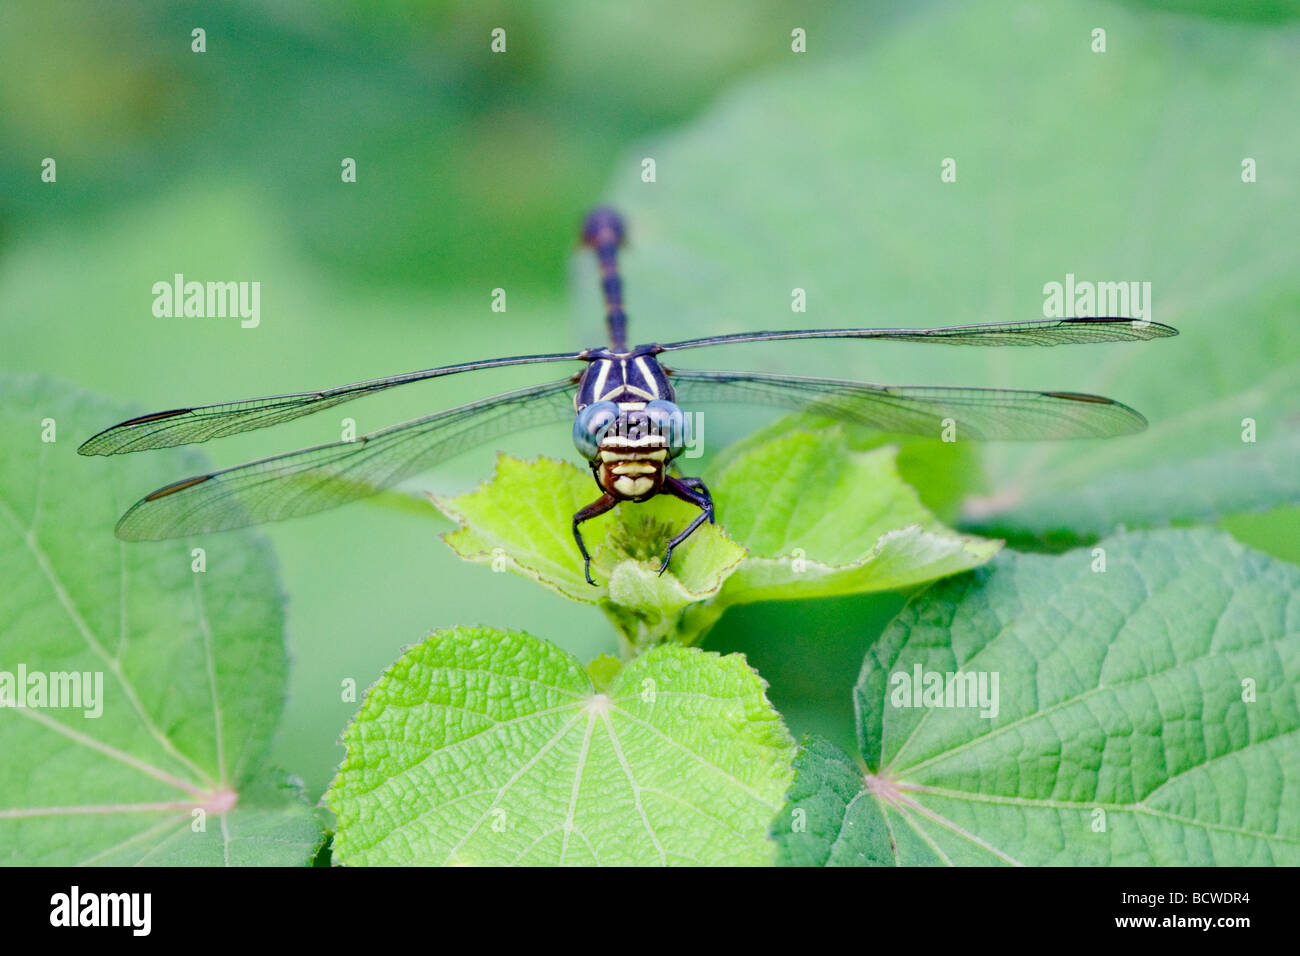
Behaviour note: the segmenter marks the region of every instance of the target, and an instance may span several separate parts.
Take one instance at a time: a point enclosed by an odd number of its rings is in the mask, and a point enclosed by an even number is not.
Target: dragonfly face
[[[590,582],[590,558],[578,526],[624,502],[638,502],[666,493],[700,508],[700,514],[668,544],[660,572],[666,569],[674,548],[714,514],[712,498],[701,480],[673,473],[685,442],[685,417],[677,402],[724,402],[807,411],[888,432],[934,436],[953,428],[958,439],[1014,439],[1105,438],[1138,432],[1147,424],[1138,412],[1108,398],[1071,392],[941,386],[903,387],[759,372],[667,370],[657,360],[664,353],[722,344],[805,339],[869,339],[971,346],[1038,346],[1148,340],[1177,334],[1164,324],[1117,317],[1088,317],[915,329],[895,328],[814,329],[733,333],[662,344],[628,347],[617,254],[626,230],[615,211],[601,208],[588,215],[581,235],[599,262],[610,346],[559,353],[498,358],[448,365],[321,390],[173,409],[127,420],[94,435],[77,450],[82,454],[109,455],[200,442],[296,419],[392,387],[486,368],[568,362],[587,363],[579,374],[461,405],[348,440],[288,452],[175,482],[146,495],[122,516],[115,531],[124,541],[155,540],[221,531],[326,510],[396,485],[475,445],[505,433],[574,416],[573,442],[590,465],[602,496],[574,514],[572,530]]]
[[[582,408],[575,419],[574,432],[575,448],[589,460],[598,488],[619,500],[644,501],[663,491],[668,464],[683,452],[685,445],[685,415],[676,404],[658,399],[648,402],[626,402],[600,401]]]
[[[667,374],[655,358],[658,346],[640,346],[620,353],[605,349],[589,350],[589,364],[580,377],[574,402],[577,413],[573,430],[575,446],[589,462],[599,489],[618,500],[644,501],[660,493],[664,487],[668,462],[680,455],[684,447],[685,416],[674,402],[675,393]]]

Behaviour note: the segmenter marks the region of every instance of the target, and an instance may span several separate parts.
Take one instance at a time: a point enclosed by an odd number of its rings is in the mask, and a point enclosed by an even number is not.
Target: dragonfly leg
[[[711,494],[702,479],[685,477],[678,479],[680,483],[690,489],[699,493],[707,502],[707,506],[706,510],[709,523],[714,525],[715,521],[715,515],[712,503]],[[700,504],[700,507],[705,508],[705,504]],[[698,503],[692,500],[691,503]]]
[[[605,513],[612,509],[617,504],[617,500],[611,494],[603,494],[601,497],[587,505],[574,514],[572,526],[574,537],[580,552],[584,559],[584,576],[589,584],[597,586],[590,574],[590,565],[591,559],[584,542],[579,527],[581,523]]]
[[[662,575],[668,568],[673,550],[684,541],[707,519],[710,523],[714,523],[714,505],[706,486],[700,479],[690,478],[679,479],[670,476],[666,480],[662,491],[701,508],[701,513],[684,530],[671,540],[667,546],[665,556],[658,573]]]

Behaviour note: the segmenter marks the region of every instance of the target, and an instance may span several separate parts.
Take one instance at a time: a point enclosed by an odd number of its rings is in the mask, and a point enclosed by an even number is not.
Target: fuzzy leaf
[[[564,651],[529,634],[480,628],[459,628],[436,634],[403,656],[368,693],[360,713],[343,736],[349,752],[326,799],[338,818],[334,857],[344,864],[555,865],[765,864],[773,858],[766,828],[790,782],[794,743],[764,694],[765,685],[739,655],[721,656],[670,644],[651,649],[611,676],[605,691],[597,691],[580,663]]]
[[[1054,557],[1001,554],[988,568],[940,583],[912,601],[868,654],[854,692],[866,772],[822,742],[807,746],[788,803],[772,827],[786,864],[1295,865],[1300,862],[1300,568],[1247,549],[1219,531],[1137,532]],[[971,675],[993,693],[975,705],[952,706],[958,684],[949,675]],[[931,680],[954,688],[954,698],[927,696]]]
[[[8,772],[0,776],[0,860],[23,865],[306,865],[322,842],[322,827],[293,784],[267,764],[267,751],[285,700],[287,664],[283,638],[283,598],[270,548],[260,536],[243,533],[159,544],[127,545],[113,536],[116,517],[135,496],[161,484],[166,473],[148,456],[99,459],[77,456],[76,445],[99,428],[128,416],[128,410],[44,379],[0,377],[0,579],[6,583],[0,606],[0,702],[0,729]],[[32,707],[32,674],[88,675],[95,707]],[[195,547],[203,548],[206,571],[192,571]],[[188,453],[184,465],[198,470],[202,459]],[[17,679],[20,667],[28,674],[26,693]]]

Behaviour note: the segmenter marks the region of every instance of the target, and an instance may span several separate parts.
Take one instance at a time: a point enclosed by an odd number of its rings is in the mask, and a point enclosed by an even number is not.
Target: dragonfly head
[[[668,463],[684,450],[684,416],[681,409],[671,402],[656,400],[639,407],[606,402],[595,402],[579,411],[574,427],[575,446],[590,462],[597,484],[602,490],[619,499],[638,501],[653,497],[662,489]]]

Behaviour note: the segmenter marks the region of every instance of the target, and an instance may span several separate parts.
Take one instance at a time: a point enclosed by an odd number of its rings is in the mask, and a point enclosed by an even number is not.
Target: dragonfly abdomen
[[[606,305],[607,324],[612,348],[620,352],[626,350],[626,315],[623,308],[621,281],[617,258],[617,250],[624,243],[625,229],[622,218],[613,210],[607,207],[599,207],[588,214],[583,224],[582,235],[583,243],[593,249],[597,257],[602,277],[602,289]]]

